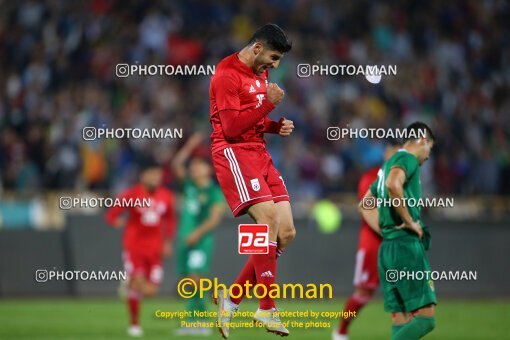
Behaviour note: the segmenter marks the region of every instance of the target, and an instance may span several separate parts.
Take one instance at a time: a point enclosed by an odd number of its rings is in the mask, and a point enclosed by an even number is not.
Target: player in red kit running
[[[175,229],[174,196],[169,190],[161,186],[162,182],[162,169],[155,163],[148,161],[143,167],[140,177],[140,183],[133,186],[124,191],[119,197],[134,201],[148,199],[150,203],[148,207],[111,207],[106,214],[106,222],[116,228],[124,227],[123,244],[123,263],[128,276],[127,289],[127,300],[130,317],[130,326],[127,333],[131,336],[142,336],[143,332],[139,324],[140,299],[145,296],[152,296],[156,294],[163,275],[162,264],[162,255],[170,256],[172,249],[172,241]]]
[[[354,279],[354,283],[355,291],[346,302],[342,311],[350,311],[358,313],[371,298],[379,285],[379,281],[377,264],[378,250],[382,240],[380,234],[380,230],[373,230],[366,221],[362,219],[359,237],[358,250],[356,255]],[[358,184],[358,200],[361,200],[369,189],[370,185],[375,181],[380,167],[374,167],[363,174]],[[348,339],[348,328],[351,322],[355,318],[349,317],[340,321],[339,328],[333,332],[333,340],[344,340]],[[384,160],[389,159],[398,149],[401,145],[395,140],[388,140],[384,153]]]
[[[283,100],[284,92],[276,84],[268,82],[268,69],[277,68],[283,55],[291,49],[291,45],[282,29],[275,24],[266,24],[258,29],[243,49],[223,59],[217,66],[210,85],[210,119],[213,129],[211,137],[213,163],[219,183],[234,216],[239,216],[246,213],[258,224],[267,224],[269,228],[269,253],[251,255],[234,283],[244,286],[248,282],[255,284],[265,285],[268,292],[276,277],[276,258],[295,236],[295,232],[289,196],[282,178],[265,147],[264,133],[274,133],[284,137],[290,135],[294,129],[293,122],[282,118],[278,121],[270,120],[267,115]],[[237,285],[232,289],[232,296],[228,296],[222,290],[218,295],[218,327],[223,337],[228,338],[230,320],[246,292],[233,290]],[[267,293],[260,301],[260,306],[254,316],[254,320],[263,324],[268,331],[285,336],[289,334],[277,314],[274,302]]]

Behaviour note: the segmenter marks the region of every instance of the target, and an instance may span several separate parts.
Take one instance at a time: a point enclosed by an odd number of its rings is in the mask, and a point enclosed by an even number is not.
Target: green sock
[[[394,340],[410,340],[419,339],[425,335],[433,330],[435,326],[435,317],[426,317],[417,315],[419,316],[415,316],[413,320],[402,327],[398,332],[394,338]]]
[[[402,324],[393,324],[392,327],[392,339],[396,339],[395,338],[399,330],[403,327],[409,323],[404,323]]]
[[[196,311],[201,312],[206,310],[205,306],[204,299],[199,297],[197,295],[192,298],[188,300],[187,311],[191,311],[192,319],[200,319],[199,317],[195,317],[194,315],[194,311]]]

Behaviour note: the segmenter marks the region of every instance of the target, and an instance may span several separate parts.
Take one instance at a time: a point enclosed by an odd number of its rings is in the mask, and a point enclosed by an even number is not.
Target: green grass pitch
[[[127,313],[124,302],[114,299],[55,299],[4,299],[0,301],[0,339],[126,339]],[[510,300],[452,300],[442,299],[438,307],[436,329],[426,339],[510,339]],[[144,339],[170,339],[177,338],[173,333],[179,326],[178,321],[155,318],[155,310],[170,311],[184,310],[184,302],[163,297],[144,301],[142,307],[142,323],[145,333]],[[390,315],[383,312],[381,300],[375,300],[364,309],[352,325],[351,330],[351,339],[390,339]],[[331,301],[280,301],[279,308],[286,311],[302,311],[309,309],[316,311],[341,311],[343,304],[343,300]],[[316,328],[312,329],[290,328],[290,339],[331,339],[331,328]],[[229,339],[271,339],[280,338],[261,329],[237,329],[231,331]],[[257,305],[252,301],[242,303],[241,311],[255,311]],[[337,320],[322,319],[326,322],[330,322],[333,328],[337,326]],[[221,339],[215,328],[210,339]],[[186,340],[193,337],[181,337]]]

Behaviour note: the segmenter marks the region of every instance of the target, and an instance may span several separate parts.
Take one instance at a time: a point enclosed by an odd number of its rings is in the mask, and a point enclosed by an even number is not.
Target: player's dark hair
[[[286,35],[282,29],[276,24],[269,23],[257,29],[251,38],[249,42],[250,45],[256,42],[260,42],[267,47],[272,50],[277,51],[281,53],[285,53],[291,50],[292,44],[288,39]]]
[[[190,160],[200,160],[207,164],[211,165],[212,162],[211,157],[210,149],[203,147],[198,147],[193,151],[191,155]]]
[[[417,139],[412,137],[418,136],[422,136],[424,130],[425,132],[426,138],[430,140],[435,141],[435,137],[430,127],[426,124],[422,122],[418,121],[414,122],[407,127],[405,136],[404,143],[410,140],[414,140]]]
[[[193,162],[194,161],[199,161],[208,165],[211,165],[211,161],[210,158],[204,155],[200,155],[196,156],[192,156],[189,161],[189,163]]]
[[[154,157],[148,156],[146,156],[144,157],[138,161],[138,166],[140,173],[153,168],[157,168],[161,166],[156,160]]]

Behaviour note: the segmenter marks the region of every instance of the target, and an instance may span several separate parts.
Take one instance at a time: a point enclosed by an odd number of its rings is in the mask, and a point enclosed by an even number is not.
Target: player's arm
[[[218,226],[222,219],[224,214],[224,204],[220,203],[215,203],[211,208],[210,214],[208,218],[190,234],[186,240],[186,246],[192,246],[198,242],[201,238],[214,229]]]
[[[399,200],[399,202],[405,202],[404,198],[404,194],[403,187],[406,179],[406,175],[404,170],[399,167],[393,167],[390,171],[387,179],[385,185],[388,191],[389,195],[392,200]],[[409,213],[405,204],[399,204],[393,207],[403,221],[402,225],[396,228],[406,228],[411,230],[418,234],[421,239],[423,232],[421,226],[417,222],[413,220]]]
[[[127,208],[122,206],[115,205],[109,208],[108,208],[105,215],[105,219],[108,225],[118,229],[124,227],[128,218],[124,214],[127,210]],[[119,199],[125,198],[129,198],[129,191],[126,191],[119,195]]]
[[[274,121],[270,119],[267,117],[265,117],[264,122],[264,128],[263,132],[266,133],[278,134],[283,137],[289,136],[293,131],[294,130],[294,126],[293,121],[282,118],[278,121]]]
[[[203,139],[203,135],[197,132],[195,132],[188,140],[185,144],[177,153],[174,158],[172,162],[172,166],[174,170],[175,175],[181,182],[186,176],[186,170],[185,163],[188,159],[195,148],[201,143]]]
[[[257,124],[262,119],[268,115],[283,98],[284,92],[275,83],[270,83],[267,88],[267,100],[257,108],[241,111],[239,95],[240,83],[232,76],[223,76],[214,79],[212,84],[221,123],[224,135],[228,138],[236,138]]]
[[[367,209],[363,203],[364,202],[372,200],[375,200],[375,197],[370,189],[368,189],[358,206],[358,211],[363,219],[364,219],[371,229],[375,231],[377,234],[382,235],[380,226],[379,225],[379,215],[377,207],[371,209]]]

